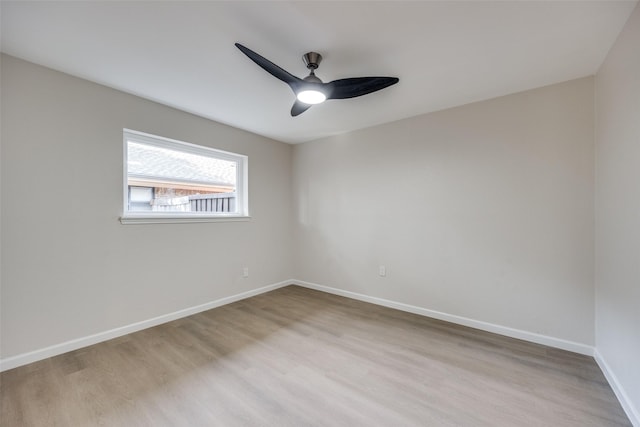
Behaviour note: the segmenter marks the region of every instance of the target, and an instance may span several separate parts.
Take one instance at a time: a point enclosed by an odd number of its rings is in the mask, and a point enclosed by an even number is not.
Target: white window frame
[[[123,208],[120,220],[122,224],[176,223],[186,223],[230,221],[246,221],[250,219],[248,208],[248,156],[220,150],[128,129],[123,129]],[[128,141],[200,155],[225,160],[236,162],[236,200],[237,212],[230,213],[192,212],[134,212],[128,211]]]

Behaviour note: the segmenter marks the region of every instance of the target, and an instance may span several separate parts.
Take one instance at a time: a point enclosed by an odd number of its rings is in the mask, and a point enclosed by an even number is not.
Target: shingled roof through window
[[[222,160],[200,155],[137,143],[129,141],[128,146],[128,172],[129,176],[141,177],[158,180],[182,181],[202,184],[236,186],[236,163],[232,161]]]

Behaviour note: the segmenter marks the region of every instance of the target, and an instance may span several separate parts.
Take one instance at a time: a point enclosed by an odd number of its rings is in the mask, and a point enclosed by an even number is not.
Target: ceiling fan
[[[318,67],[322,59],[321,54],[314,52],[309,52],[303,55],[303,60],[310,73],[307,77],[301,79],[291,74],[250,49],[238,43],[234,43],[236,47],[257,64],[270,74],[289,85],[296,96],[296,100],[291,108],[291,116],[297,116],[316,104],[322,103],[327,99],[343,99],[352,98],[368,94],[398,83],[399,79],[395,77],[360,77],[340,79],[325,83],[315,76],[315,71]]]

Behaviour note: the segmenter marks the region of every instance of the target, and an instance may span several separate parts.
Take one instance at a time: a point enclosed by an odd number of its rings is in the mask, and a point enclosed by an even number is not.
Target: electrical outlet
[[[380,265],[379,268],[379,276],[384,277],[386,276],[386,267],[384,265]]]
[[[247,267],[243,267],[243,278],[248,278],[249,276],[249,268]]]

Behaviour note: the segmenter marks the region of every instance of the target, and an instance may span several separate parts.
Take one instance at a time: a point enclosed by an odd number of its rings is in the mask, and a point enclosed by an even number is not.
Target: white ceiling
[[[298,143],[468,103],[594,74],[635,6],[637,0],[629,1],[401,1],[232,2],[132,2],[57,2],[1,1],[2,51],[9,54],[227,124],[285,142]],[[233,46],[238,41],[301,78],[307,74],[300,55],[313,49],[325,57],[317,73],[325,82],[340,78],[373,75],[400,77],[398,85],[360,98],[328,101],[293,119],[289,112],[295,96],[287,86],[265,72]]]

